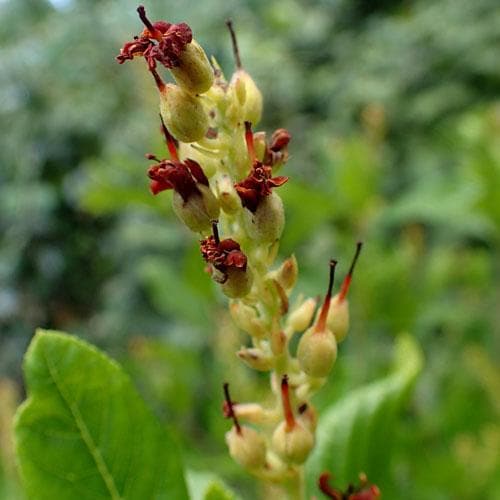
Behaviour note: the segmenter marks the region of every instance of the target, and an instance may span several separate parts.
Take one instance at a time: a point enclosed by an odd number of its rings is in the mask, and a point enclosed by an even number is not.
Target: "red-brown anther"
[[[370,485],[367,480],[365,474],[360,474],[360,484],[356,488],[354,485],[350,484],[344,493],[340,490],[332,487],[329,483],[331,476],[330,472],[323,472],[318,479],[318,485],[321,491],[329,498],[335,500],[376,500],[380,498],[381,494],[379,488],[375,485]]]
[[[160,115],[162,129],[171,158],[170,160],[165,159],[159,160],[155,155],[148,153],[145,157],[158,163],[148,169],[148,175],[151,180],[150,187],[151,192],[155,195],[165,190],[173,189],[179,193],[184,201],[187,201],[192,194],[200,194],[198,187],[199,184],[209,186],[208,180],[201,167],[196,161],[189,159],[183,161],[179,161],[175,139],[171,136],[164,123],[163,119]]]
[[[247,257],[241,250],[240,244],[230,238],[223,240],[219,240],[219,234],[217,230],[217,224],[214,222],[213,229],[214,235],[206,238],[200,241],[200,248],[203,259],[225,275],[229,267],[245,270],[247,266]]]
[[[116,59],[121,64],[127,60],[131,60],[136,56],[143,56],[147,62],[150,70],[153,71],[156,67],[156,62],[159,62],[167,68],[175,67],[179,65],[179,58],[186,45],[192,42],[192,32],[190,28],[186,23],[172,24],[164,21],[160,21],[152,23],[146,16],[145,8],[141,5],[137,10],[140,18],[146,27],[139,37],[135,36],[133,41],[125,43]]]
[[[254,214],[261,200],[272,193],[272,188],[282,186],[288,179],[288,177],[282,176],[272,177],[272,170],[271,166],[266,165],[256,159],[252,130],[250,122],[245,122],[245,137],[249,156],[252,162],[252,169],[247,178],[235,184],[235,188],[241,200],[244,207],[248,208]]]
[[[286,424],[286,432],[290,432],[294,428],[296,424],[291,404],[290,397],[289,389],[288,376],[284,375],[281,382],[281,394],[282,398],[283,412]]]
[[[315,327],[315,332],[321,332],[325,330],[326,322],[330,305],[336,267],[337,261],[331,259],[330,263],[329,284],[318,320]]]
[[[242,431],[238,420],[234,412],[234,404],[236,403],[231,400],[229,390],[229,385],[226,381],[223,386],[224,393],[225,399],[222,410],[223,410],[223,414],[225,418],[232,418],[237,434],[241,435]]]
[[[318,480],[318,485],[321,492],[325,494],[329,498],[335,500],[343,500],[343,496],[342,492],[330,486],[329,482],[331,475],[329,472],[323,472],[320,476]]]
[[[341,289],[339,293],[339,302],[343,301],[346,297],[351,283],[354,270],[359,256],[362,248],[362,242],[358,242],[357,245],[355,254],[351,263],[350,268],[342,284]]]
[[[273,166],[279,163],[282,164],[288,160],[288,151],[287,147],[291,139],[291,135],[286,129],[280,128],[274,132],[271,138],[271,142],[266,148],[263,161],[266,165]]]

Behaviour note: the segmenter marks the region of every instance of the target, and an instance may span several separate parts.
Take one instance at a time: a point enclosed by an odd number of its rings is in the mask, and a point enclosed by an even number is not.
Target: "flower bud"
[[[266,138],[266,133],[263,131],[254,133],[254,145],[256,157],[259,161],[263,162],[267,147]]]
[[[202,185],[198,186],[199,193],[194,193],[185,201],[178,192],[174,191],[172,202],[173,209],[176,214],[188,228],[195,232],[205,233],[210,230],[212,221],[218,217],[219,213],[219,205],[217,199],[212,192],[209,187]]]
[[[268,371],[274,368],[274,356],[269,353],[267,353],[263,350],[258,348],[243,348],[236,353],[239,358],[249,366],[249,367],[259,371]]]
[[[188,143],[198,141],[204,137],[209,127],[208,117],[204,109],[200,98],[190,94],[178,86],[171,84],[166,84],[160,94],[160,111],[163,119],[167,127],[171,133],[177,140]]]
[[[273,193],[261,199],[254,213],[249,210],[244,210],[244,221],[245,229],[250,237],[257,242],[262,243],[268,242],[271,243],[279,239],[283,230],[285,222],[285,216],[283,204],[281,198],[276,193]]]
[[[247,121],[255,125],[260,121],[262,115],[263,101],[262,95],[254,81],[246,71],[240,68],[234,74],[231,80],[230,85],[234,90],[242,109],[240,117],[241,121]]]
[[[221,207],[225,213],[229,214],[233,214],[237,212],[241,207],[241,203],[233,184],[233,183],[229,175],[222,175],[217,181],[217,188],[218,196]]]
[[[212,86],[214,79],[214,74],[203,48],[193,39],[190,43],[185,46],[179,57],[179,62],[178,66],[173,66],[170,70],[174,77],[178,85],[191,94],[201,94],[207,91]]]
[[[282,380],[281,387],[284,417],[284,421],[280,423],[274,432],[271,441],[274,451],[279,455],[281,459],[288,463],[301,464],[307,459],[314,445],[314,436],[299,420],[294,417],[291,407],[287,376],[285,375]]]
[[[290,314],[287,321],[288,326],[293,329],[294,332],[300,332],[305,330],[310,324],[313,318],[314,312],[316,308],[316,300],[312,298],[308,298],[297,308],[293,311]]]
[[[287,258],[276,272],[274,277],[283,288],[288,292],[292,290],[296,283],[298,275],[298,268],[297,261],[294,254],[291,257]]]
[[[267,332],[265,326],[259,317],[256,309],[239,301],[232,301],[229,307],[230,313],[236,325],[239,328],[253,336],[259,338],[261,338],[265,336]]]
[[[330,276],[328,290],[317,322],[303,334],[299,342],[297,353],[297,358],[302,370],[311,377],[322,378],[328,375],[332,368],[337,356],[337,344],[335,338],[331,332],[326,326],[326,319],[330,304],[333,285],[336,262],[332,260],[330,263]]]

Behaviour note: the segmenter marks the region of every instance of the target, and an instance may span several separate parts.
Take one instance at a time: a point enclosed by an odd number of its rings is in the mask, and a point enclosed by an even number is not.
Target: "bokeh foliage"
[[[498,63],[500,10],[495,0],[346,1],[252,0],[166,2],[157,0],[146,4],[153,17],[188,21],[209,53],[214,54],[229,74],[233,66],[224,19],[231,15],[237,27],[244,62],[267,98],[263,128],[288,127],[293,135],[292,158],[286,169],[292,180],[282,190],[288,218],[281,254],[296,253],[301,269],[300,289],[312,296],[324,291],[326,261],[333,255],[344,273],[356,238],[367,242],[352,292],[352,332],[342,348],[332,382],[317,399],[318,408],[325,408],[354,388],[388,374],[395,335],[410,331],[424,349],[425,367],[414,396],[394,430],[393,456],[388,475],[392,499],[492,499],[500,497],[500,412],[499,256],[500,206],[500,67]],[[204,275],[195,240],[179,227],[168,206],[168,194],[154,199],[147,191],[145,151],[163,152],[156,122],[156,94],[141,63],[120,67],[112,60],[122,42],[138,30],[134,3],[90,0],[8,0],[0,3],[0,241],[0,377],[20,381],[21,356],[36,327],[56,328],[80,334],[121,359],[141,391],[162,419],[178,430],[190,468],[216,470],[243,494],[251,484],[227,456],[222,436],[229,425],[220,416],[220,384],[230,379],[238,400],[253,399],[264,390],[266,379],[252,377],[233,357],[234,349],[246,340],[233,331],[223,311],[224,302]],[[3,463],[0,469],[0,494],[10,499],[15,488],[6,435],[0,427]],[[2,390],[2,411],[16,397]]]

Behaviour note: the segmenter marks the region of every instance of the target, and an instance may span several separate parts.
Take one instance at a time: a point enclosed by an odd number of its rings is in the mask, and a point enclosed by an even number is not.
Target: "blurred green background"
[[[262,130],[286,127],[292,132],[291,159],[285,170],[291,180],[280,190],[288,215],[281,255],[297,254],[301,272],[298,289],[313,296],[324,292],[328,257],[340,259],[340,274],[345,273],[357,238],[366,241],[351,294],[352,327],[331,380],[315,401],[320,408],[388,371],[395,335],[408,330],[425,351],[425,369],[393,432],[394,443],[384,499],[500,499],[500,258],[500,6],[497,0],[328,0],[316,1],[294,0],[151,0],[145,4],[152,18],[188,22],[207,52],[216,56],[229,77],[234,66],[224,20],[232,16],[238,33],[243,62],[266,96]],[[196,239],[180,227],[169,207],[169,194],[154,199],[149,193],[144,152],[164,153],[156,122],[157,98],[153,84],[141,61],[120,66],[113,60],[123,42],[141,30],[133,2],[96,0],[1,0],[0,5],[0,361],[0,499],[20,499],[9,441],[9,424],[13,408],[22,397],[21,357],[36,327],[41,326],[79,334],[121,361],[153,409],[179,435],[188,467],[216,471],[246,498],[253,498],[251,481],[228,457],[222,435],[230,426],[220,415],[221,382],[229,380],[239,401],[259,398],[268,383],[239,364],[233,352],[246,338],[234,331],[224,309],[225,301],[203,272]]]

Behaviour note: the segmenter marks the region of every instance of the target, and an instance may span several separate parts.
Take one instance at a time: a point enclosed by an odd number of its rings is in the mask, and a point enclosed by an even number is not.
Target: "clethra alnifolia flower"
[[[256,158],[252,131],[250,122],[245,122],[245,137],[247,145],[248,153],[252,163],[252,168],[247,178],[235,184],[235,188],[242,202],[243,206],[255,214],[260,203],[267,197],[272,194],[272,188],[280,186],[287,182],[288,177],[282,176],[273,177],[272,167],[263,163]]]
[[[155,195],[165,190],[174,189],[173,204],[174,210],[181,220],[192,230],[198,232],[203,232],[210,229],[212,220],[218,217],[219,211],[218,201],[210,189],[208,180],[199,164],[193,160],[187,159],[181,162],[178,157],[175,142],[161,119],[163,131],[171,158],[160,160],[154,155],[150,154],[146,155],[148,159],[158,162],[148,169],[148,175],[151,180],[150,185],[151,192]]]
[[[187,45],[193,40],[191,28],[186,23],[172,24],[164,21],[152,22],[147,18],[144,6],[138,6],[137,11],[141,20],[144,24],[145,28],[139,36],[135,36],[133,40],[124,44],[116,58],[121,65],[127,60],[131,60],[137,56],[142,56],[147,61],[149,69],[155,69],[158,62],[169,69],[180,65],[180,57]]]
[[[143,6],[139,6],[137,10],[140,18],[145,27],[141,35],[126,43],[121,49],[116,59],[121,64],[136,57],[144,57],[160,93],[160,106],[163,117],[171,133],[179,140],[186,142],[194,142],[203,138],[208,129],[208,119],[198,95],[209,90],[214,80],[214,73],[204,51],[193,38],[191,29],[186,23],[174,24],[162,21],[152,23],[147,16]],[[166,84],[157,71],[157,62],[170,70],[178,85]]]
[[[256,158],[253,133],[249,122],[245,122],[245,137],[248,153],[252,166],[249,175],[241,181],[235,184],[235,188],[244,208],[244,220],[245,228],[251,238],[260,243],[272,243],[281,237],[285,221],[283,204],[280,197],[272,192],[273,188],[281,186],[287,181],[289,177],[281,176],[273,177],[272,167],[263,163]]]
[[[212,278],[221,284],[222,290],[226,295],[232,298],[243,297],[249,293],[252,283],[252,275],[250,270],[247,265],[247,257],[241,250],[239,243],[229,238],[220,240],[217,224],[214,220],[212,224],[213,235],[204,238],[200,243],[200,250],[205,261],[210,264],[215,271],[212,274]]]
[[[381,497],[381,493],[379,489],[376,485],[368,483],[368,479],[364,473],[359,474],[359,484],[357,487],[350,483],[345,491],[332,487],[329,483],[331,476],[330,472],[325,472],[320,475],[318,482],[319,490],[332,500],[376,500]]]

